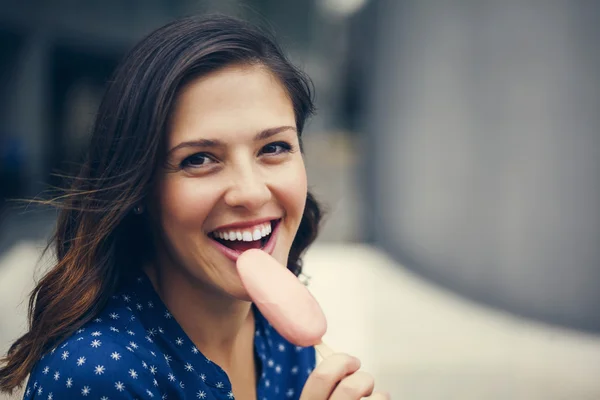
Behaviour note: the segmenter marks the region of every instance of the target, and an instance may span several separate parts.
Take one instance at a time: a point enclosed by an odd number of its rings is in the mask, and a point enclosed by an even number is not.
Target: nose
[[[230,207],[235,208],[244,208],[251,211],[254,211],[259,209],[270,200],[272,195],[266,181],[260,172],[249,166],[244,168],[240,168],[233,178],[230,186],[224,196],[225,203]]]

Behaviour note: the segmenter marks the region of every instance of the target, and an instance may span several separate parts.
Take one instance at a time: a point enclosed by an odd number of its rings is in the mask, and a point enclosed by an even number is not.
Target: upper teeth
[[[232,230],[214,231],[213,234],[216,237],[224,240],[235,241],[245,241],[247,242],[259,240],[264,237],[269,235],[271,232],[271,223],[263,223],[250,228],[251,229],[237,230]]]

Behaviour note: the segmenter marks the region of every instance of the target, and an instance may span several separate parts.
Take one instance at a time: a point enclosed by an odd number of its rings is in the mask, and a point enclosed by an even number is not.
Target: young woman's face
[[[165,168],[160,172],[153,210],[161,238],[159,261],[164,278],[177,281],[183,280],[239,298],[248,299],[236,271],[235,260],[240,253],[249,248],[261,248],[271,254],[282,264],[286,265],[289,252],[303,214],[307,193],[307,179],[296,130],[295,115],[291,101],[280,82],[265,68],[258,66],[231,66],[190,82],[179,94],[174,110],[166,143],[167,156]]]

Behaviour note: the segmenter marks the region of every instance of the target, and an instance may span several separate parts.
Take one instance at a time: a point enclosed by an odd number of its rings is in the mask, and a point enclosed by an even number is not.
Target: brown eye
[[[199,167],[204,166],[214,161],[215,160],[205,153],[196,153],[184,159],[181,163],[181,167],[184,168],[195,167]]]
[[[272,155],[274,155],[288,152],[291,150],[291,146],[288,143],[284,142],[276,142],[268,144],[261,149],[261,154]]]

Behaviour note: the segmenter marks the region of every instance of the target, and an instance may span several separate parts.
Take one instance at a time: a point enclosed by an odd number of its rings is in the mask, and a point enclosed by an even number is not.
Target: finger
[[[301,395],[300,400],[324,400],[328,399],[336,386],[343,378],[357,371],[360,367],[360,361],[356,358],[346,354],[341,353],[337,353],[328,357],[318,364],[308,378],[305,384]]]
[[[363,371],[358,371],[344,378],[337,386],[331,395],[330,400],[358,400],[364,397],[370,396],[373,392],[374,386],[374,378],[369,374]]]

